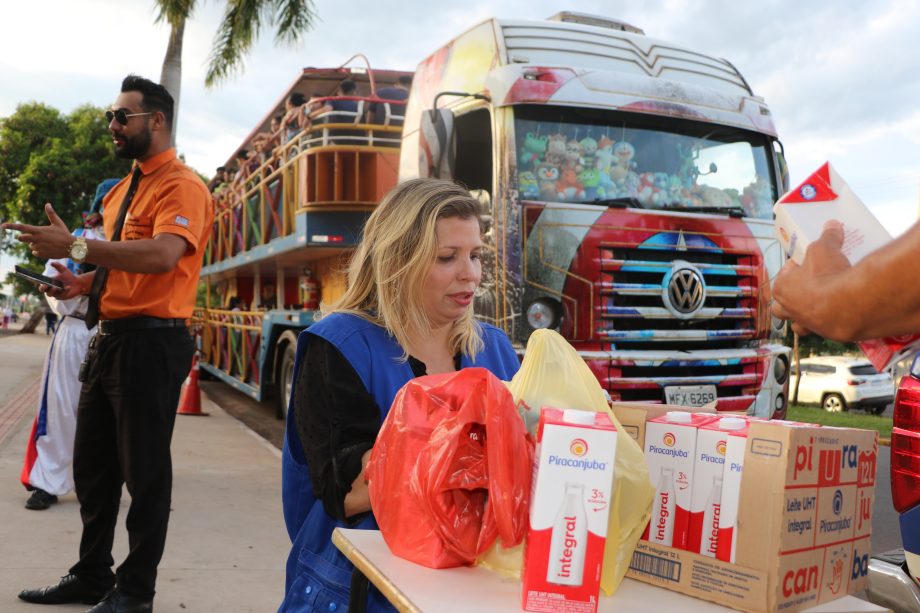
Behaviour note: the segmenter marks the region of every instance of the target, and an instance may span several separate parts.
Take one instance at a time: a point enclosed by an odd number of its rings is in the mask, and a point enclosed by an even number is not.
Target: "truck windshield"
[[[777,197],[768,137],[758,133],[704,122],[637,114],[551,106],[522,106],[515,109],[515,135],[519,196],[523,199],[623,207],[708,213],[771,219],[773,204]]]

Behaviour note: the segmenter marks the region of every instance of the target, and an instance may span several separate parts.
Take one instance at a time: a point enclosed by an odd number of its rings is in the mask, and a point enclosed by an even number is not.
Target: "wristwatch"
[[[86,239],[83,237],[76,237],[70,247],[69,255],[72,260],[77,263],[83,263],[88,253],[88,249]]]

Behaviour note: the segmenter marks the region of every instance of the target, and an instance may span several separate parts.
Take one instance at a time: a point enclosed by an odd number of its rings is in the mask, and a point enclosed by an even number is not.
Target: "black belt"
[[[186,328],[186,319],[182,318],[174,318],[170,319],[144,316],[99,321],[98,328],[100,334],[107,335],[139,330],[159,328]]]

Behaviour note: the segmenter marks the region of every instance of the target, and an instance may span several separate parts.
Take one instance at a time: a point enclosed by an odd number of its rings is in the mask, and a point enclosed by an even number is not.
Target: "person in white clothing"
[[[23,485],[32,493],[25,506],[31,510],[44,510],[57,501],[57,497],[73,490],[72,464],[76,423],[76,410],[81,388],[78,375],[91,338],[97,329],[88,330],[82,318],[86,311],[89,297],[84,295],[68,300],[60,300],[47,296],[50,307],[61,318],[51,343],[41,383],[38,409],[27,446],[25,460],[20,479]],[[100,211],[103,197],[119,180],[108,179],[98,185],[91,211],[84,214],[84,227],[73,231],[74,235],[90,239],[105,240]],[[52,266],[52,262],[59,262],[75,273],[84,272],[70,259],[48,261],[44,271],[46,276],[56,276],[59,272]]]

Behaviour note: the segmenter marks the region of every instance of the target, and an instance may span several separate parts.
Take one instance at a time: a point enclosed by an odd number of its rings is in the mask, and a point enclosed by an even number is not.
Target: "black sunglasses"
[[[153,114],[153,112],[135,113],[127,113],[123,108],[115,111],[109,110],[105,112],[105,118],[109,124],[114,119],[118,121],[122,126],[127,125],[129,117],[140,116]]]

